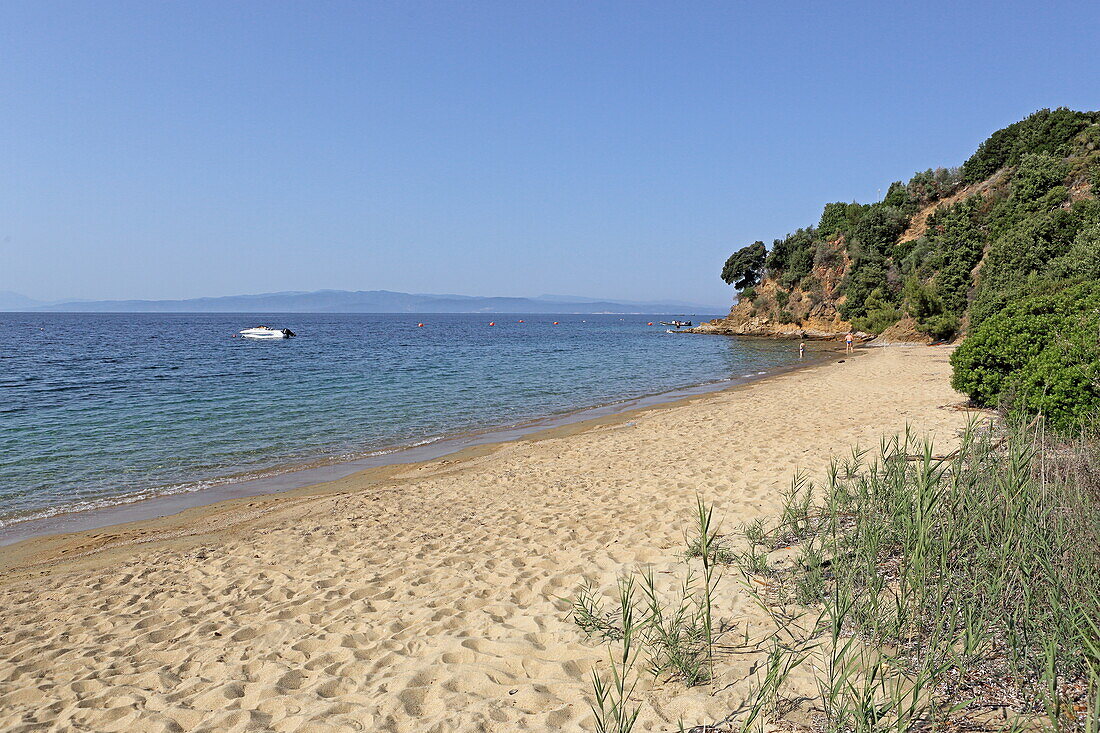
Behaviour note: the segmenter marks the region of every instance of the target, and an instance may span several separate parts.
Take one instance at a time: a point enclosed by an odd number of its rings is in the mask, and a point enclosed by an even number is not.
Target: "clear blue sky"
[[[0,288],[39,298],[164,298],[326,288],[502,295],[563,294],[726,303],[732,295],[717,275],[729,252],[756,239],[770,240],[816,220],[825,201],[876,199],[889,183],[924,168],[960,163],[992,131],[1043,107],[1100,108],[1100,67],[1096,54],[1100,3],[443,2],[64,2],[7,0],[0,7]]]

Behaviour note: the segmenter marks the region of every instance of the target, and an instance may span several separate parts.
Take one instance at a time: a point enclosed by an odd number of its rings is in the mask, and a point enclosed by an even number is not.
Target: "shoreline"
[[[66,519],[173,495],[208,492],[217,501],[219,487],[398,452],[419,445],[525,426],[576,411],[746,374],[792,361],[796,349],[740,347],[733,341],[684,345],[633,318],[552,316],[566,325],[551,330],[549,317],[484,330],[482,315],[441,314],[434,329],[415,329],[404,314],[364,318],[303,314],[301,338],[269,345],[224,337],[239,315],[219,314],[159,334],[158,318],[124,328],[95,322],[104,335],[76,356],[60,351],[39,368],[29,361],[34,350],[16,348],[9,410],[0,433],[11,451],[0,472],[4,479],[0,516],[0,545],[12,543],[11,536],[81,529],[92,525]],[[17,321],[11,324],[18,342],[34,343],[54,331],[50,321]],[[144,338],[152,341],[133,364],[115,357]],[[278,486],[247,490],[251,493],[281,490],[303,482],[277,482]],[[523,356],[531,347],[547,354],[547,362]],[[416,361],[430,354],[440,356],[441,364]],[[621,348],[632,349],[629,360],[620,365]],[[14,529],[35,521],[42,530]],[[102,358],[102,369],[80,371]],[[80,328],[78,318],[64,328]],[[48,339],[43,349],[59,348]]]
[[[633,415],[654,409],[686,404],[709,395],[741,389],[790,373],[819,366],[838,354],[851,358],[861,353],[844,354],[843,345],[831,347],[816,344],[804,362],[776,368],[750,376],[733,377],[548,416],[518,424],[442,437],[365,455],[358,458],[290,468],[259,477],[235,481],[230,477],[223,483],[192,491],[158,495],[129,502],[17,521],[0,528],[0,576],[10,568],[7,555],[25,556],[21,544],[52,540],[61,542],[72,537],[108,533],[117,528],[171,520],[181,515],[252,499],[274,499],[293,494],[311,494],[312,490],[357,477],[375,481],[402,468],[421,466],[447,459],[457,462],[512,442],[544,440],[627,420]]]
[[[319,726],[383,731],[592,730],[592,672],[606,673],[607,650],[585,638],[571,617],[571,599],[588,586],[613,603],[619,577],[651,567],[662,592],[676,593],[696,500],[705,498],[725,533],[782,511],[784,494],[794,475],[825,478],[831,460],[908,429],[935,438],[937,450],[950,450],[969,417],[947,380],[949,347],[905,347],[863,350],[740,386],[542,431],[517,441],[472,447],[430,462],[373,468],[336,481],[274,495],[237,499],[110,529],[30,540],[6,548],[0,559],[0,728],[27,731],[50,727],[104,730],[317,730]],[[642,679],[635,695],[641,707],[638,731],[659,731],[723,720],[743,703],[769,650],[749,644],[774,624],[731,572],[716,592],[715,612],[747,646],[720,661],[713,683],[688,688],[677,682]]]

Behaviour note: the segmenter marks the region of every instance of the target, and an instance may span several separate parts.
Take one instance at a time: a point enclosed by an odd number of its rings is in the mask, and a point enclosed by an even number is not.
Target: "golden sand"
[[[587,578],[611,590],[618,575],[648,563],[667,585],[683,570],[683,547],[697,492],[714,504],[726,530],[780,508],[780,493],[798,468],[820,477],[831,458],[911,426],[948,448],[967,418],[965,412],[941,408],[962,400],[949,386],[946,348],[892,347],[778,376],[755,384],[421,464],[372,471],[312,489],[215,505],[168,518],[57,538],[35,540],[0,550],[0,730],[68,730],[487,731],[592,729],[590,669],[607,663],[606,649],[586,640],[569,617],[569,601]],[[634,696],[643,708],[636,730],[667,730],[725,719],[745,700],[757,651],[723,654],[715,683],[694,688],[643,678]],[[722,584],[717,614],[742,638],[766,632],[767,621],[734,579]]]

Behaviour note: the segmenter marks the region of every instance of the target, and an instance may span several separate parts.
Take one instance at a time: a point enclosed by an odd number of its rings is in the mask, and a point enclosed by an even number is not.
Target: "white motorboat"
[[[240,331],[238,335],[245,338],[260,339],[283,339],[293,337],[297,334],[288,329],[274,329],[267,326],[258,326]]]

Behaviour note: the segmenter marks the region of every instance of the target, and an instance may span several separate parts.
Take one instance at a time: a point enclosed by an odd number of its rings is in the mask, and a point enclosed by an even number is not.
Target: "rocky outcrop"
[[[735,305],[728,317],[702,323],[689,331],[694,333],[750,336],[795,339],[835,340],[842,338],[849,330],[849,325],[837,317],[833,319],[812,316],[798,323],[781,323],[768,315],[753,314],[749,303]],[[869,339],[869,335],[860,332],[855,335],[862,340]]]
[[[780,287],[774,280],[765,280],[756,286],[753,301],[744,300],[733,306],[727,317],[703,323],[690,331],[696,333],[799,339],[832,340],[841,338],[851,330],[851,324],[840,316],[838,308],[841,301],[835,298],[839,277],[831,269],[817,268],[814,273],[818,283],[823,283],[823,289],[816,292],[806,292],[797,287],[789,289]],[[854,335],[861,340],[869,340],[871,336],[861,332]]]

